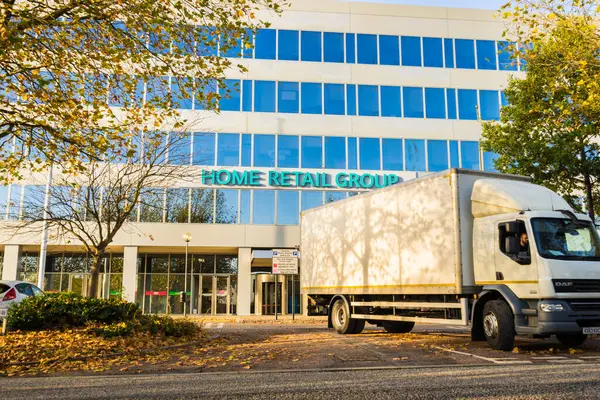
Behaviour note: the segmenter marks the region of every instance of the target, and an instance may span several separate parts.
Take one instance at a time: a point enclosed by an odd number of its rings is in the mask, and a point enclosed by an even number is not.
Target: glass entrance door
[[[216,307],[215,314],[227,314],[228,310],[229,298],[229,277],[225,277],[218,276],[216,279]]]
[[[275,315],[275,308],[276,304],[275,299],[275,282],[263,282],[262,287],[262,315]],[[279,281],[277,284],[277,312],[281,314],[282,304],[282,285]]]
[[[213,314],[213,297],[214,293],[213,288],[213,276],[201,276],[201,287],[199,303],[200,303],[200,313],[209,315]]]

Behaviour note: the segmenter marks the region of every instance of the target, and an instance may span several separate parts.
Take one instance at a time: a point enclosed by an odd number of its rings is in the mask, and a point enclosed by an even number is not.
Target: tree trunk
[[[593,196],[592,185],[591,180],[589,174],[584,174],[584,179],[586,194],[587,208],[588,214],[595,226],[595,210]]]
[[[105,252],[99,252],[93,256],[93,262],[91,266],[90,271],[88,290],[88,297],[94,298],[97,297],[98,292],[98,288],[99,274],[102,261],[102,257]]]

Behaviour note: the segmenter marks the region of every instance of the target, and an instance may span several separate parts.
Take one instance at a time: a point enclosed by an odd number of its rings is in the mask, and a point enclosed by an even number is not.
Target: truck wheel
[[[351,334],[355,333],[356,325],[357,320],[350,319],[350,312],[349,308],[346,302],[342,299],[338,299],[334,304],[332,308],[331,315],[331,319],[333,327],[339,334]],[[362,328],[364,328],[364,320],[363,323]]]
[[[493,300],[486,303],[483,310],[483,328],[486,339],[490,347],[496,350],[501,350],[508,351],[513,349],[515,333],[514,330],[514,320],[513,315],[508,305],[503,300]]]
[[[364,320],[353,319],[352,321],[354,324],[354,328],[352,334],[360,334],[364,329],[366,321]]]
[[[386,332],[391,333],[409,333],[413,328],[415,324],[414,322],[398,321],[384,321],[383,326]]]
[[[575,334],[571,335],[556,335],[556,337],[562,345],[572,348],[577,347],[581,347],[579,346],[583,345],[587,338],[587,336],[582,334]]]

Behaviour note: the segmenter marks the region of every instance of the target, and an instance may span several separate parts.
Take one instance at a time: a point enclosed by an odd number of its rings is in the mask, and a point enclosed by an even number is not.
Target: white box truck
[[[323,307],[328,311],[329,326],[344,334],[360,333],[367,322],[383,326],[388,332],[409,332],[416,322],[470,325],[472,340],[487,341],[492,348],[506,350],[513,349],[515,335],[556,336],[562,344],[574,347],[581,345],[589,334],[600,334],[600,238],[588,216],[575,213],[562,197],[548,189],[531,183],[528,177],[453,169],[353,197],[304,212],[301,218],[301,290],[313,305]]]

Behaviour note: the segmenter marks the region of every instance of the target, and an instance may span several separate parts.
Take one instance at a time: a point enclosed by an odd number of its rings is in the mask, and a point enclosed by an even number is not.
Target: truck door
[[[525,221],[512,219],[508,221],[502,221],[498,223],[496,233],[498,249],[495,253],[495,260],[496,278],[497,284],[505,284],[520,298],[536,297],[538,294],[538,272],[535,257],[531,257],[531,250],[528,238],[532,236]],[[506,246],[508,237],[513,237],[513,241],[517,238],[520,245],[520,250],[518,254],[508,254]]]

